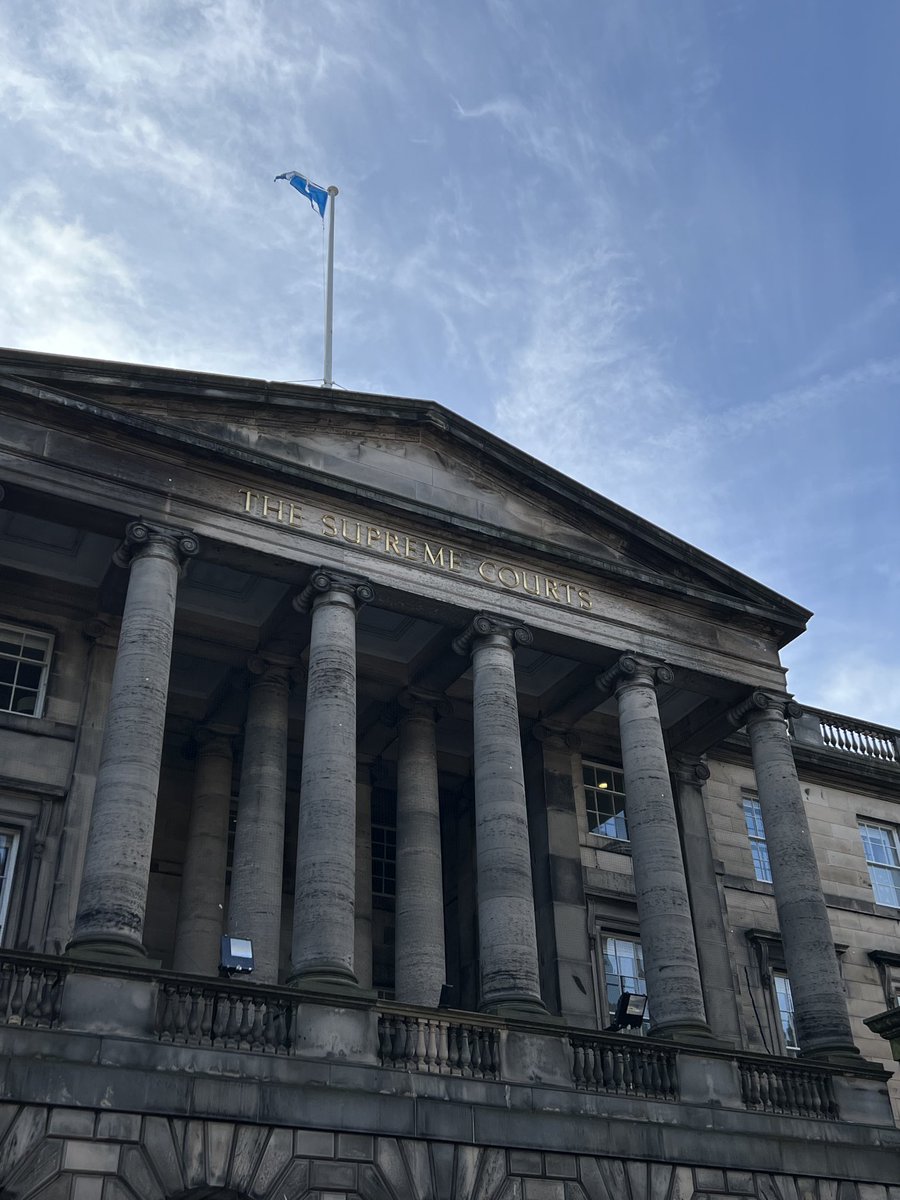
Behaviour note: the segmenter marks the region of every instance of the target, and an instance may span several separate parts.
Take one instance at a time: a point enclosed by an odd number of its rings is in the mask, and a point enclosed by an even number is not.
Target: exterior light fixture
[[[612,1023],[607,1028],[606,1032],[618,1032],[624,1029],[639,1028],[643,1022],[647,1005],[647,995],[638,993],[623,992],[619,997]]]
[[[252,941],[250,939],[223,935],[221,939],[220,962],[220,969],[224,974],[248,973],[252,972],[254,968]]]

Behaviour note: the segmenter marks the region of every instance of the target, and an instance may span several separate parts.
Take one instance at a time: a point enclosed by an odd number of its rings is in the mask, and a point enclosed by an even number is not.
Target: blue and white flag
[[[303,176],[296,172],[290,171],[275,177],[276,181],[283,179],[288,181],[291,185],[309,200],[311,205],[324,220],[325,211],[328,199],[328,194],[327,190],[313,183]]]

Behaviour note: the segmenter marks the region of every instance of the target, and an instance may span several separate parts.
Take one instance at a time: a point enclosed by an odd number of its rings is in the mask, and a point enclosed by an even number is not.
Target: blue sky
[[[433,398],[817,612],[808,633],[785,653],[791,687],[803,702],[900,726],[900,488],[897,465],[900,430],[900,164],[900,6],[888,0],[860,4],[668,0],[481,0],[446,4],[388,0],[177,0],[8,0],[0,9],[0,344],[292,380],[321,377],[323,226],[301,198],[273,175],[292,168],[338,186],[334,371],[341,386]]]

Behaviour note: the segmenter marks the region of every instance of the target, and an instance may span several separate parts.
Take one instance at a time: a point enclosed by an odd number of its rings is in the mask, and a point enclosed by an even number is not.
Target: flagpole
[[[330,198],[328,244],[326,274],[325,322],[324,365],[323,386],[330,389],[333,385],[332,368],[333,309],[334,228],[335,216],[335,199],[340,189],[331,184],[327,190]]]

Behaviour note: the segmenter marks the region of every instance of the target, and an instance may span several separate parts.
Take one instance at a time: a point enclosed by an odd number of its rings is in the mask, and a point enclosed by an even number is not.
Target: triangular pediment
[[[620,586],[647,588],[695,603],[721,604],[751,620],[765,620],[797,630],[804,626],[806,611],[437,405],[421,401],[104,363],[6,352],[0,356],[0,376],[42,388],[45,402],[70,397],[97,421],[108,419],[143,436],[172,441],[206,454],[272,466],[296,481],[422,516],[455,529],[551,557],[585,573],[598,573]]]

